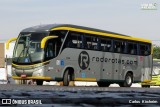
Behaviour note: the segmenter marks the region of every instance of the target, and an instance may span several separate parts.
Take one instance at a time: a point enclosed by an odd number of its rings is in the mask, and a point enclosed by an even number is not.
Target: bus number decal
[[[64,66],[64,60],[61,60],[61,66]]]
[[[56,65],[64,66],[64,60],[57,60],[56,63]]]
[[[81,69],[84,70],[89,66],[90,60],[89,55],[86,51],[82,51],[79,55],[78,62]]]

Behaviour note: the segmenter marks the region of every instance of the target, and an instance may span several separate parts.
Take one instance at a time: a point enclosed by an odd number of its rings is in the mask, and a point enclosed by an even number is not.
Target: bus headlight
[[[44,74],[44,67],[39,68],[35,69],[32,76],[43,76]]]
[[[16,75],[15,72],[16,69],[13,67],[12,68],[12,75],[15,76]]]

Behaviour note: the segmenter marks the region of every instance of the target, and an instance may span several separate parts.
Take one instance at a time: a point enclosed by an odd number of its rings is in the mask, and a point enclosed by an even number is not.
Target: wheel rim
[[[129,86],[132,82],[132,80],[130,76],[127,76],[126,81]]]

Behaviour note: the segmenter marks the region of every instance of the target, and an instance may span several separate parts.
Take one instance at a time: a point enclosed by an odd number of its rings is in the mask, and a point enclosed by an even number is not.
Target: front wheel
[[[69,70],[66,70],[64,74],[63,81],[63,85],[65,86],[69,86],[69,82],[71,81],[71,75],[69,74]]]
[[[122,87],[130,87],[132,85],[133,81],[133,75],[131,73],[127,73],[125,79],[126,80],[122,83],[119,83],[119,86]]]

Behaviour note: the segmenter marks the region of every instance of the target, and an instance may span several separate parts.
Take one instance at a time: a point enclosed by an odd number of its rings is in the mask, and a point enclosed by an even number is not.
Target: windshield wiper
[[[24,58],[25,57],[27,57],[27,55],[29,56],[29,59],[32,64],[32,61],[29,53],[28,53],[29,47],[30,46],[25,46],[25,48],[23,49],[18,57],[17,62],[18,62],[22,53],[23,53]],[[27,54],[25,56],[24,55],[24,53],[25,49]]]
[[[30,61],[32,64],[32,60],[31,57],[29,53],[29,47],[28,45],[26,52],[27,53],[26,56],[28,55]]]
[[[25,47],[21,52],[17,59],[17,63],[18,62],[20,57],[22,53],[24,54]]]

